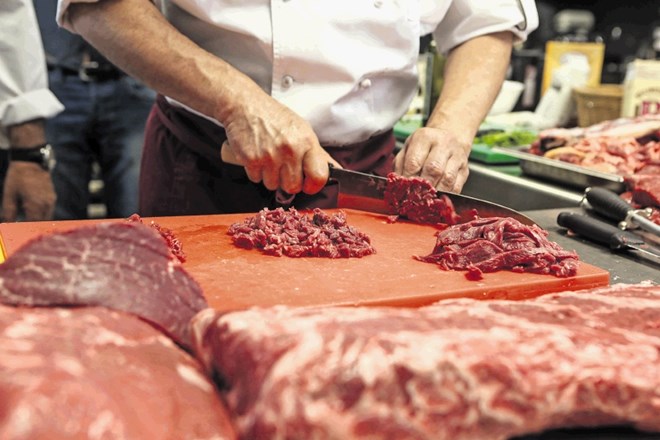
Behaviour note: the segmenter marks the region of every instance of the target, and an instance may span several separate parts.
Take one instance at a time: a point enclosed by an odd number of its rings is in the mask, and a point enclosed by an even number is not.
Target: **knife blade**
[[[606,217],[618,222],[621,229],[631,229],[640,228],[653,234],[660,236],[660,226],[648,219],[646,210],[637,210],[615,193],[608,189],[600,187],[592,187],[586,189],[584,199],[593,210]]]
[[[384,198],[387,185],[387,179],[383,177],[334,167],[330,167],[330,179],[339,183],[338,208],[356,209],[383,214],[395,214],[390,209]],[[472,220],[475,209],[480,217],[511,217],[527,225],[532,225],[536,224],[532,219],[510,208],[491,202],[456,193],[437,191],[438,196],[445,195],[451,200],[457,213],[463,221]]]
[[[393,214],[384,199],[385,190],[387,186],[387,178],[364,173],[334,167],[330,165],[330,175],[328,182],[332,180],[336,181],[339,187],[338,202],[338,208],[354,209],[382,214]],[[437,191],[438,196],[445,195],[451,200],[457,213],[461,217],[461,221],[472,220],[475,209],[480,217],[511,217],[526,225],[535,225],[536,223],[530,218],[510,208],[491,202],[455,193]],[[242,165],[226,140],[221,147],[221,157],[224,162],[238,165]]]
[[[660,264],[660,250],[647,244],[642,238],[630,232],[622,230],[608,223],[586,215],[570,212],[560,212],[557,218],[557,224],[595,242],[608,245],[611,250],[616,251],[631,251],[640,256]]]

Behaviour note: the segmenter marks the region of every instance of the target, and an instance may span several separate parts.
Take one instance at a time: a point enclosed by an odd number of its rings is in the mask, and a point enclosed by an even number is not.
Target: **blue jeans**
[[[155,98],[155,93],[130,77],[123,75],[120,79],[97,82],[85,82],[75,75],[65,74],[56,69],[49,72],[49,87],[65,107],[64,111],[46,122],[46,134],[55,151],[57,163],[52,175],[57,197],[54,218],[60,220],[88,218],[87,210],[90,200],[89,184],[93,176],[93,163],[99,163],[103,185],[103,202],[107,209],[107,218],[127,217],[138,211],[138,185],[140,164],[144,138],[145,122]]]

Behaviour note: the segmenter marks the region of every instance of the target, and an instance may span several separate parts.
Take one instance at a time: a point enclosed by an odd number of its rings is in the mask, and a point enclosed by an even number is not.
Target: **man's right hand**
[[[230,64],[203,49],[172,26],[151,1],[118,0],[110,2],[73,2],[66,10],[65,17],[73,29],[93,45],[112,62],[130,75],[140,79],[152,89],[220,122],[226,130],[229,143],[252,181],[261,182],[269,189],[274,190],[279,188],[288,193],[294,194],[302,191],[309,194],[317,193],[328,181],[328,163],[339,166],[322,148],[311,126],[291,110],[268,95],[250,78],[237,70]]]
[[[328,163],[341,167],[320,145],[317,137],[309,123],[290,110],[264,93],[258,100],[250,100],[237,111],[227,117],[224,123],[234,163],[244,166],[249,179],[255,183],[262,182],[267,189],[274,190],[280,188],[291,195],[302,191],[310,195],[320,191],[327,182],[329,175]]]

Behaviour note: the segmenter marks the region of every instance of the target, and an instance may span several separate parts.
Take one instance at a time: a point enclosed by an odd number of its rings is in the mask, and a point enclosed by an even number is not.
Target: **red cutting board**
[[[256,250],[246,250],[235,247],[227,233],[228,226],[253,214],[144,218],[146,224],[150,219],[165,227],[170,228],[180,240],[187,257],[184,266],[201,285],[209,304],[219,310],[230,310],[256,306],[270,306],[278,304],[297,306],[326,305],[378,305],[419,306],[449,297],[500,298],[520,299],[563,290],[574,290],[609,285],[609,272],[582,262],[576,275],[570,278],[560,278],[550,275],[522,274],[505,271],[487,274],[479,281],[468,281],[463,272],[439,270],[435,265],[414,260],[412,255],[428,255],[435,245],[435,228],[406,222],[388,223],[385,216],[359,211],[345,210],[349,224],[368,234],[378,253],[359,259],[294,258],[267,256]],[[9,256],[28,240],[38,235],[96,223],[101,220],[30,222],[0,224],[0,229],[5,255]]]

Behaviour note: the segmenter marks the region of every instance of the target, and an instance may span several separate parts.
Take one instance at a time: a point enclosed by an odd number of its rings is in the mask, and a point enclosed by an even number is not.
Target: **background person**
[[[57,164],[53,172],[53,179],[57,196],[54,218],[58,220],[87,218],[91,198],[90,181],[99,176],[103,183],[102,200],[106,210],[105,216],[112,218],[127,217],[138,211],[138,187],[140,163],[144,138],[145,122],[155,98],[155,93],[114,66],[89,45],[83,38],[59,27],[55,20],[57,1],[53,0],[38,0],[35,5],[47,59],[50,89],[65,106],[65,111],[46,122],[47,135],[56,152]]]
[[[52,117],[63,109],[62,105],[48,89],[44,53],[36,18],[31,0],[1,0],[0,5],[0,193],[2,197],[2,222],[12,222],[20,218],[31,221],[52,219],[55,196],[49,168],[47,141],[44,129],[44,118]]]

